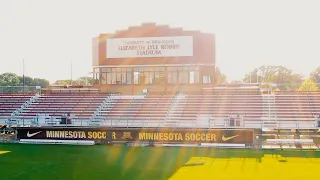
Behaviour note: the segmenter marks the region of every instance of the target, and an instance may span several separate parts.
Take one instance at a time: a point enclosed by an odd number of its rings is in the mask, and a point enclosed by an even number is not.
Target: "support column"
[[[164,74],[164,83],[165,89],[165,93],[167,93],[168,79],[168,74],[167,67],[165,67]]]
[[[131,93],[133,96],[134,92],[134,69],[135,68],[131,67]]]

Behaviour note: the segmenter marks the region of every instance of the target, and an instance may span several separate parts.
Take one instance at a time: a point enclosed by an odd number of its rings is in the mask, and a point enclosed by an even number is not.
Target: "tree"
[[[231,84],[243,84],[243,82],[238,80],[234,80],[229,83]]]
[[[220,68],[216,67],[215,71],[214,80],[215,84],[221,84],[226,83],[227,79],[226,74],[225,76],[222,72],[221,74]]]
[[[27,86],[41,86],[43,88],[47,88],[49,85],[49,81],[45,79],[35,78],[34,79],[28,76],[25,76],[24,79],[25,83],[24,85]],[[19,86],[23,86],[23,80],[23,76],[19,76]]]
[[[92,77],[79,77],[78,79],[74,80],[72,80],[72,85],[94,85],[95,81]],[[70,85],[70,80],[58,80],[53,84],[60,85]]]
[[[78,85],[93,85],[94,83],[94,79],[91,77],[79,77],[78,79],[73,82],[73,84]]]
[[[19,79],[18,75],[17,75],[13,73],[2,73],[4,74],[0,74],[0,86],[15,86],[19,85],[19,81],[20,83]]]
[[[24,78],[25,84],[24,85],[27,86],[33,86],[33,80],[34,82],[33,78],[29,77],[30,76],[25,76]],[[19,80],[19,86],[23,86],[23,80],[23,76],[18,76]]]
[[[310,77],[317,85],[319,89],[320,87],[320,67],[318,67],[318,68],[311,72]]]
[[[59,85],[70,85],[70,80],[56,80],[54,84]]]
[[[298,90],[301,91],[314,91],[318,90],[317,84],[310,78],[307,79],[306,78]]]
[[[24,86],[22,85],[29,86],[40,86],[43,88],[48,87],[49,85],[49,81],[45,79],[36,78],[32,79],[34,78],[27,76],[25,76],[23,80],[23,76],[19,76],[13,73],[3,73],[5,74],[0,74],[0,86]]]
[[[34,78],[33,81],[33,86],[42,86],[40,87],[45,88],[49,87],[49,83],[50,84],[48,80],[39,78]]]
[[[256,68],[252,71],[250,73],[246,74],[243,80],[244,82],[249,83],[258,83],[270,83],[277,84],[277,88],[281,90],[296,90],[301,85],[302,81],[302,77],[300,74],[296,74],[291,70],[285,67],[281,66],[275,66],[265,65],[267,66],[262,66],[258,68]]]

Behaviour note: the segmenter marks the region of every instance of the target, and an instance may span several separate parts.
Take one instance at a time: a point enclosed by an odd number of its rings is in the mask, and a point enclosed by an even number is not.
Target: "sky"
[[[70,79],[71,75],[75,78],[82,76],[88,76],[92,69],[92,38],[102,33],[108,33],[145,23],[153,22],[162,25],[169,25],[173,27],[181,27],[187,30],[197,30],[207,33],[213,33],[216,37],[216,63],[227,76],[229,80],[238,80],[243,78],[244,74],[261,65],[283,65],[306,77],[317,67],[320,66],[320,1],[316,0],[160,0],[55,0],[0,0],[0,73],[13,72],[21,75],[23,71],[23,58],[25,62],[25,75],[33,77],[45,78],[52,82],[58,79]]]

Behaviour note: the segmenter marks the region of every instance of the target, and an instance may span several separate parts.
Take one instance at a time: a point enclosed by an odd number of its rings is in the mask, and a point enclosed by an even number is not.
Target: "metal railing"
[[[131,120],[125,119],[117,119],[105,120],[101,119],[97,120],[91,120],[87,118],[78,118],[72,120],[71,124],[60,124],[59,120],[54,118],[48,119],[25,118],[20,118],[0,119],[0,124],[4,125],[4,124],[12,126],[58,126],[56,127],[65,126],[88,127],[92,126],[99,127],[120,127],[124,128],[137,127],[147,127],[154,128],[158,127],[191,128],[235,128],[246,129],[244,128],[253,129],[271,128],[280,129],[319,129],[318,123],[318,119],[314,118],[306,119],[298,119],[282,118],[278,118],[277,123],[271,126],[271,127],[264,124],[264,121],[258,119],[254,120],[250,119],[250,120],[243,119],[239,125],[232,125],[231,127],[229,120],[225,119],[213,119],[205,121],[189,120],[180,120],[175,123],[170,123],[170,127],[165,121],[154,120],[132,119]]]
[[[69,88],[65,87],[67,88],[48,88],[42,89],[43,93],[99,93],[101,89],[92,87],[74,88]]]
[[[38,93],[36,92],[41,93],[41,87],[39,86],[0,86],[0,93]]]

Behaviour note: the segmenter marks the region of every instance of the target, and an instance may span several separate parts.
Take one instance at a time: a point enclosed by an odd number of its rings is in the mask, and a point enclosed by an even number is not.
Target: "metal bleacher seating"
[[[277,117],[282,118],[313,118],[314,116],[312,113],[311,107],[311,103],[309,97],[305,95],[294,94],[292,95],[276,95],[276,103],[277,113]]]
[[[303,135],[293,134],[289,135],[273,134],[265,134],[263,138],[264,138],[263,141],[262,148],[267,149],[319,149],[319,143],[317,143],[312,135]]]
[[[50,93],[42,95],[30,94],[8,94],[0,93],[0,124],[2,123],[1,119],[9,119],[13,117],[17,119],[33,119],[46,115],[53,117],[60,117],[69,113],[72,115],[72,126],[77,125],[85,126],[92,125],[97,125],[113,127],[150,127],[195,128],[250,128],[261,129],[264,136],[261,135],[261,147],[269,149],[319,149],[320,142],[318,132],[318,124],[320,112],[320,92],[316,91],[310,92],[304,92],[278,91],[274,93],[269,92],[267,93],[263,92],[259,86],[248,86],[243,87],[231,86],[225,87],[221,86],[205,90],[201,93],[195,93],[185,94],[181,93],[161,94],[128,95],[112,94],[103,94],[96,92],[90,92],[82,93],[78,92],[68,93],[64,92]],[[293,131],[293,129],[299,129],[308,133],[303,134]],[[49,124],[49,122],[41,121],[39,125]],[[274,131],[269,133],[262,129],[268,129]],[[287,131],[281,134],[279,129]]]
[[[204,94],[196,100],[197,102],[192,107],[189,103],[186,107],[186,111],[192,108],[197,110],[196,114],[197,116],[205,114],[208,114],[217,119],[224,119],[228,118],[232,114],[239,114],[243,115],[246,119],[251,120],[249,119],[258,120],[262,115],[262,100],[261,95],[255,95],[223,94]],[[194,98],[194,95],[188,95],[188,99]]]
[[[277,118],[284,124],[289,124],[286,122],[297,122],[298,128],[303,128],[312,126],[317,127],[318,126],[317,121],[319,119],[320,111],[320,93],[317,91],[309,91],[311,92],[306,91],[302,92],[296,91],[295,92],[291,91],[280,91],[275,94],[275,109]]]
[[[311,96],[301,95],[293,95],[262,93],[261,89],[257,86],[232,87],[217,87],[210,91],[206,91],[202,93],[188,94],[163,94],[159,95],[151,94],[136,96],[123,96],[119,95],[110,97],[111,100],[108,105],[101,109],[100,113],[97,119],[104,121],[113,121],[113,125],[117,122],[126,122],[125,125],[131,126],[135,123],[139,125],[142,120],[145,126],[149,122],[162,122],[161,126],[186,127],[228,127],[251,128],[261,128],[265,127],[278,128],[316,128],[316,120],[315,115],[320,112],[318,104],[320,99],[318,95]],[[235,119],[232,123],[231,119]]]
[[[34,118],[40,115],[45,115],[55,117],[60,117],[67,114],[71,114],[73,120],[77,120],[84,119],[89,120],[92,116],[92,115],[108,96],[108,94],[90,93],[53,93],[44,95],[38,97],[37,101],[36,101],[26,108],[25,107],[17,117],[26,119],[30,118]]]
[[[231,125],[234,126],[243,126],[243,118],[249,121],[252,120],[259,120],[262,115],[262,97],[259,89],[257,88],[248,87],[248,89],[241,89],[233,87],[222,87],[220,88],[216,88],[212,91],[201,94],[180,94],[175,97],[170,108],[167,116],[167,120],[180,124],[184,124],[185,121],[195,121],[195,126],[208,127],[223,127]],[[230,121],[231,117],[240,118],[239,121],[232,123]]]
[[[35,95],[35,93],[32,94],[28,93],[0,93],[0,119],[4,119],[2,120],[9,118],[13,112],[17,109],[21,108],[22,105],[29,100],[30,100],[31,97]]]
[[[163,121],[174,97],[174,95],[148,95],[146,96],[113,96],[112,100],[107,107],[103,108],[100,113],[99,119],[106,120],[129,120],[127,121],[134,120],[148,120]]]
[[[262,97],[259,88],[241,89],[238,92],[236,88],[228,89],[217,89],[213,92],[200,94],[183,94],[179,93],[175,94],[152,94],[136,96],[123,96],[119,95],[110,97],[111,101],[103,108],[101,110],[97,119],[104,121],[108,121],[110,120],[116,122],[122,121],[139,122],[144,121],[144,123],[148,123],[148,121],[153,121],[163,122],[162,125],[186,127],[195,127],[196,122],[201,122],[197,125],[202,127],[217,126],[217,122],[210,125],[209,121],[215,120],[217,121],[221,121],[223,128],[227,125],[225,122],[228,117],[235,115],[235,116],[240,115],[243,119],[259,121],[262,115]],[[244,123],[234,124],[240,126]]]
[[[317,128],[317,120],[320,113],[320,93],[310,92],[297,92],[277,91],[276,94],[268,93],[264,93],[258,85],[252,84],[242,86],[237,85],[223,86],[205,89],[202,93],[185,94],[181,93],[161,94],[129,95],[121,95],[101,94],[97,92],[56,92],[40,95],[35,98],[31,95],[11,94],[1,94],[0,99],[0,117],[8,118],[13,114],[15,118],[26,119],[34,119],[40,115],[57,116],[61,116],[70,113],[74,121],[79,120],[95,122],[100,125],[112,126],[116,125],[130,127],[134,126],[153,127],[166,126],[178,127],[223,128],[229,127],[238,128],[262,128],[266,127],[275,128],[302,128],[306,129],[311,128]],[[28,106],[21,107],[26,101],[30,101]],[[35,99],[31,102],[30,97]],[[19,109],[16,113],[12,113]]]

